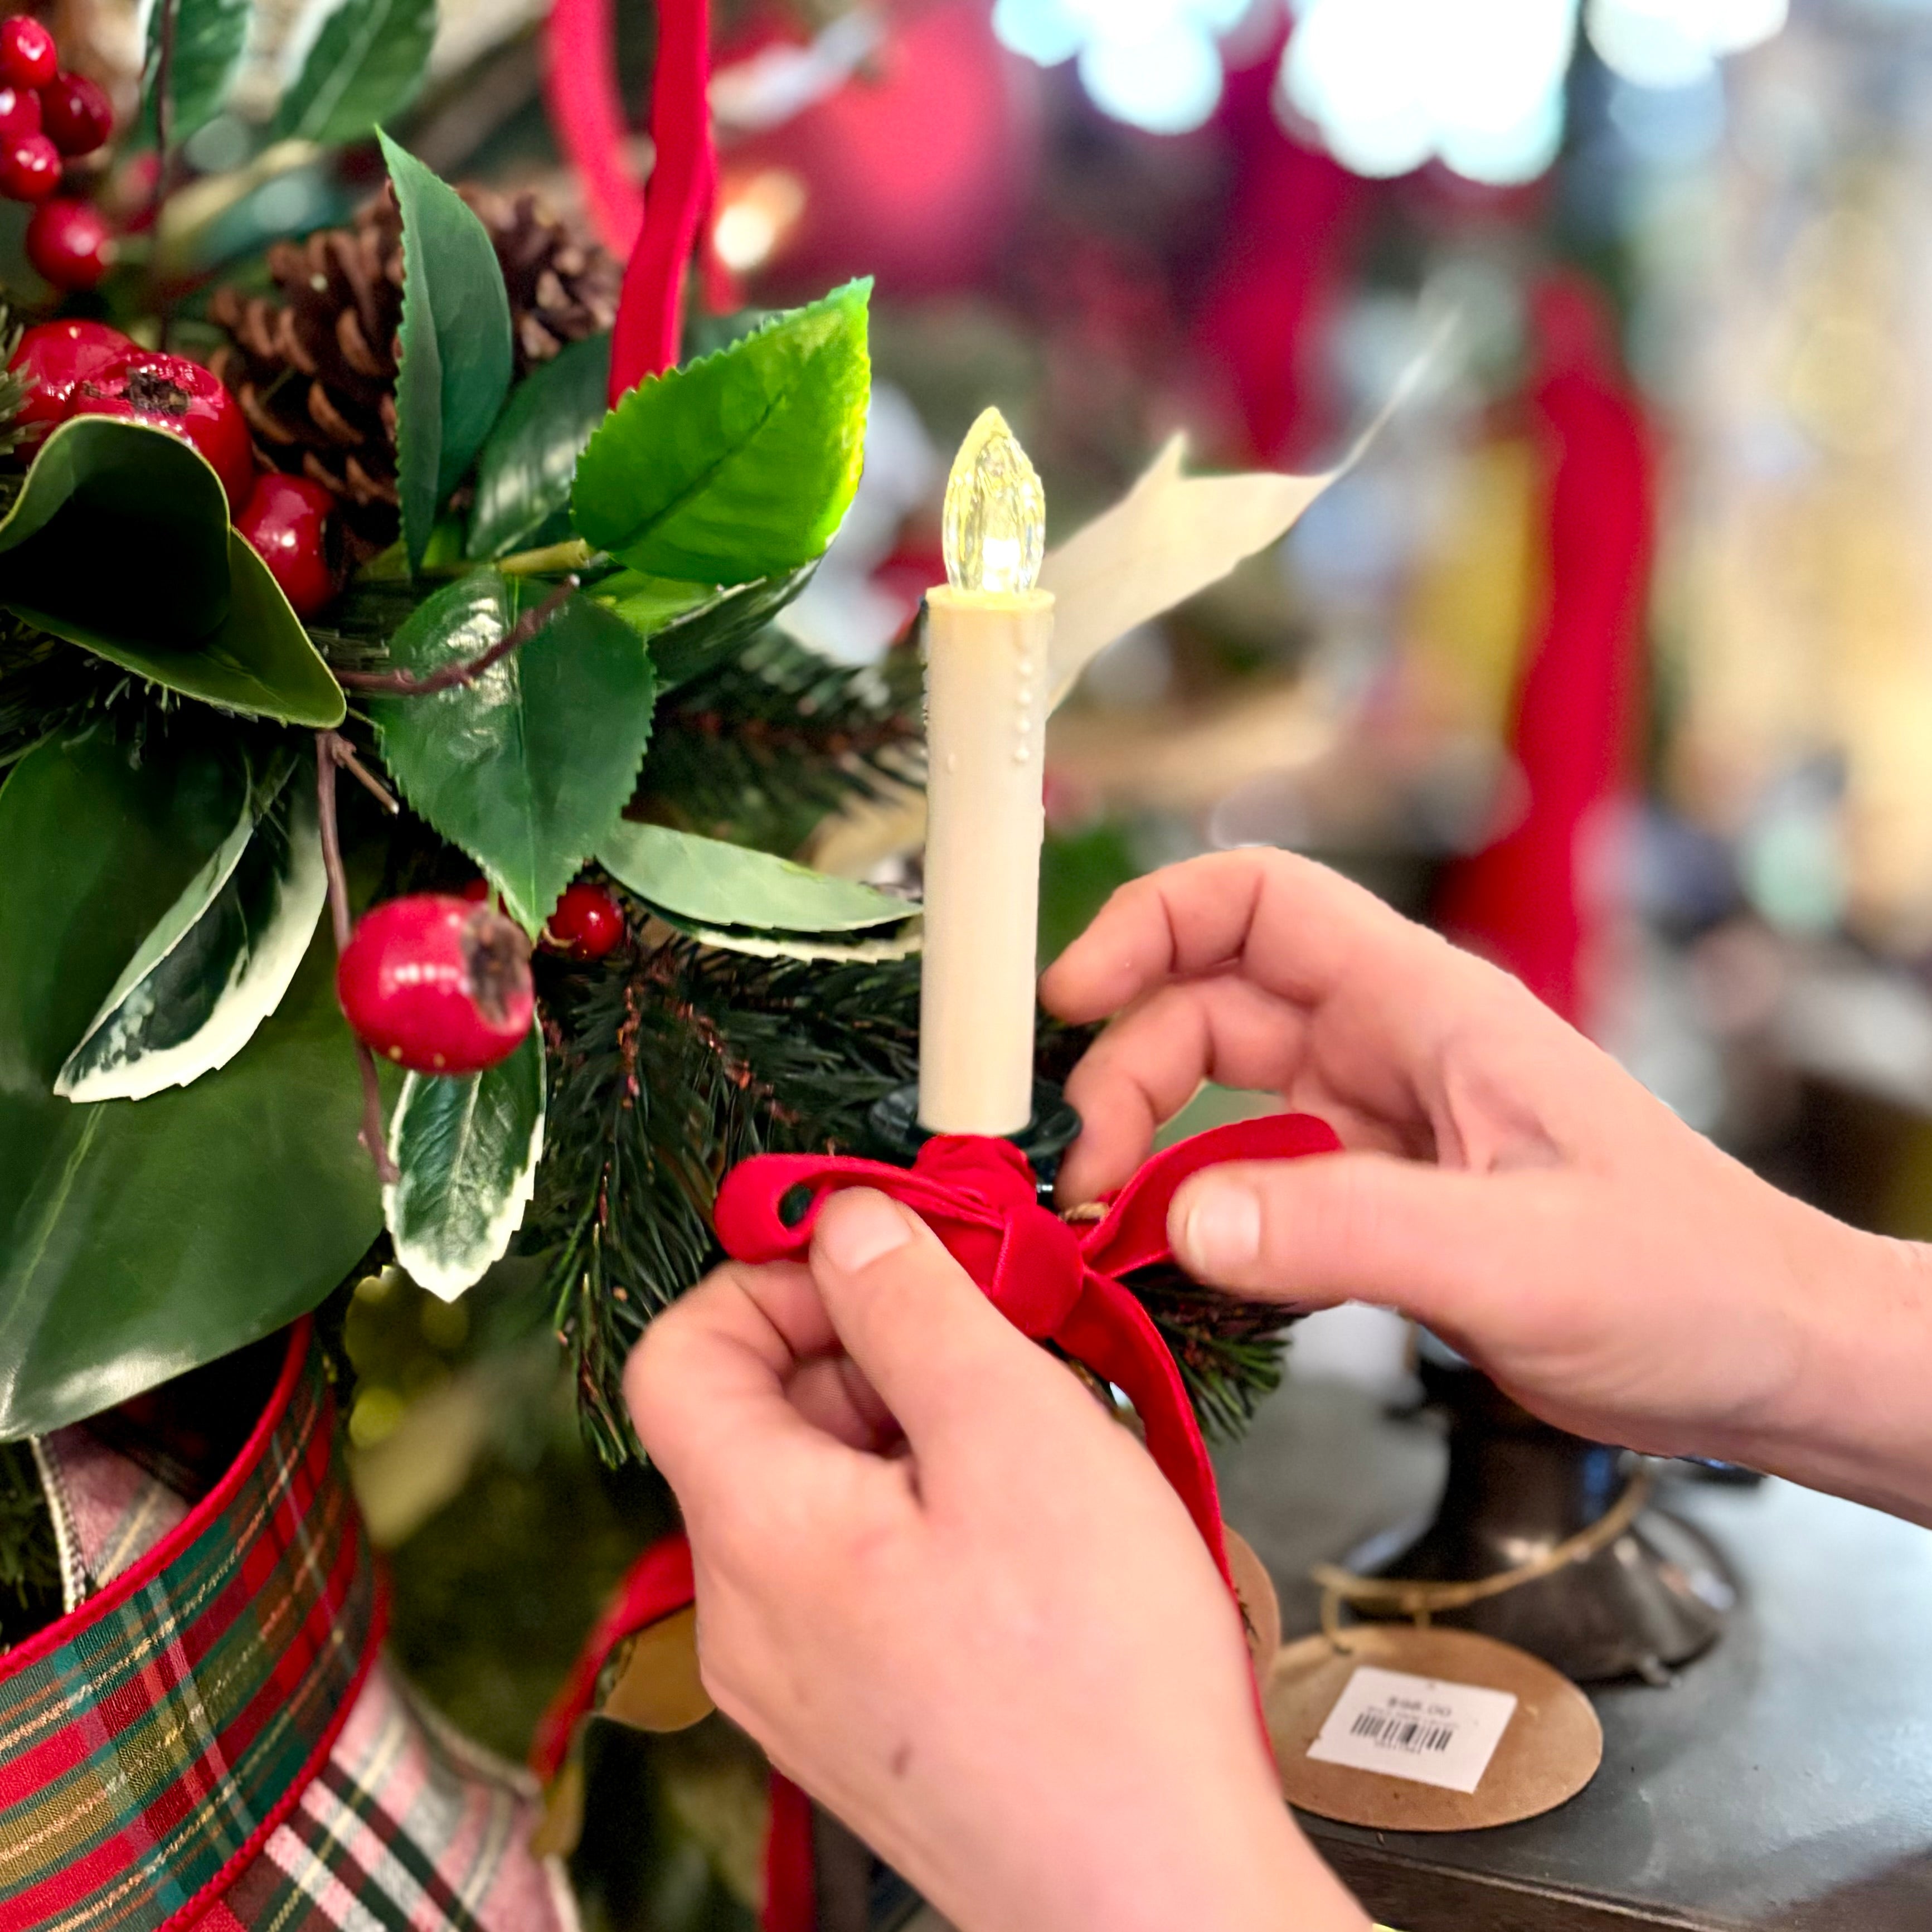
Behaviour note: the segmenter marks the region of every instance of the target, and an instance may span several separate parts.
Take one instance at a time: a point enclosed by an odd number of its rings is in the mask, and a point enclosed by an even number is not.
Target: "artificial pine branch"
[[[920,736],[918,667],[910,651],[895,650],[879,665],[841,665],[808,649],[775,625],[756,633],[742,650],[674,689],[661,702],[640,786],[643,799],[690,830],[786,854],[796,848],[820,820],[856,798],[878,797],[916,776]]]
[[[1241,1298],[1197,1283],[1176,1264],[1162,1264],[1136,1270],[1126,1280],[1173,1353],[1203,1431],[1210,1439],[1234,1442],[1243,1434],[1262,1400],[1280,1384],[1288,1328],[1297,1318],[1276,1303]]]
[[[62,1607],[62,1584],[58,1550],[53,1527],[32,1453],[26,1443],[0,1443],[0,1653],[61,1615]]]
[[[718,1184],[735,1162],[759,1151],[851,1149],[862,1144],[866,1114],[874,1100],[914,1074],[919,969],[916,960],[826,967],[715,951],[675,938],[612,969],[547,970],[543,989],[551,1076],[544,1159],[524,1241],[530,1252],[548,1252],[557,1328],[574,1356],[586,1432],[604,1460],[616,1464],[638,1454],[620,1396],[622,1362],[646,1322],[719,1259],[710,1221]]]

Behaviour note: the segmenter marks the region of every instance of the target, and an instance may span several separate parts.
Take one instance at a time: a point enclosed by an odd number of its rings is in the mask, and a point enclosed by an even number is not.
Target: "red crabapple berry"
[[[53,142],[43,134],[35,133],[0,146],[0,195],[20,202],[43,202],[53,194],[60,184],[64,165]]]
[[[31,388],[16,422],[30,433],[44,434],[67,417],[76,385],[120,362],[136,347],[128,338],[106,324],[92,320],[70,319],[34,325],[24,332],[9,368],[29,379]]]
[[[105,143],[112,130],[112,110],[107,94],[95,82],[80,74],[61,74],[40,89],[39,126],[64,155],[72,157],[89,154]]]
[[[488,907],[446,894],[419,894],[384,902],[364,916],[338,962],[336,987],[343,1010],[355,1035],[378,1054],[415,1072],[455,1075],[478,1072],[506,1058],[527,1034],[535,1010],[528,940],[520,926]]]
[[[32,266],[47,282],[63,290],[87,290],[96,286],[111,266],[113,252],[112,233],[106,218],[92,202],[57,197],[41,203],[30,218],[24,238],[24,249]],[[123,353],[134,346],[124,341]]]
[[[30,16],[16,14],[0,18],[0,80],[23,88],[40,88],[55,80],[58,71],[58,51],[53,35],[45,26]]]
[[[238,402],[210,370],[184,358],[138,348],[117,363],[76,385],[70,416],[98,415],[148,424],[174,434],[199,450],[220,478],[232,515],[247,501],[254,483],[254,462],[250,437]]]
[[[340,581],[339,530],[332,517],[335,500],[327,489],[311,480],[270,470],[257,476],[242,510],[235,518],[235,527],[262,559],[298,617],[308,618],[332,601]]]
[[[623,940],[626,928],[623,911],[611,894],[602,886],[580,881],[566,890],[547,922],[544,934],[547,946],[578,960],[592,961],[604,957]]]

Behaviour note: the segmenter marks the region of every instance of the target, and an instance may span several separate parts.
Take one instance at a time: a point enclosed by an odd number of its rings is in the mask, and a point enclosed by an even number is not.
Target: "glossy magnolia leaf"
[[[422,1286],[447,1301],[456,1299],[504,1254],[531,1198],[543,1142],[545,1076],[540,1029],[533,1025],[518,1049],[496,1066],[466,1077],[412,1074],[406,1080],[390,1126],[389,1150],[400,1178],[383,1191],[384,1214],[400,1265]]]
[[[760,932],[708,925],[659,913],[671,928],[708,946],[762,958],[785,958],[803,962],[832,964],[879,963],[906,958],[922,950],[923,941],[923,920],[915,916],[890,932],[844,940],[832,935],[787,932]]]
[[[270,141],[293,138],[331,146],[361,138],[379,122],[408,105],[420,87],[436,26],[436,0],[345,0],[328,14],[307,52],[298,76],[287,88],[270,130]]]
[[[93,1413],[272,1331],[321,1300],[364,1252],[381,1226],[379,1188],[356,1136],[362,1102],[352,1042],[334,1000],[332,944],[320,934],[278,1009],[218,1076],[142,1100],[76,1105],[54,1095],[54,1078],[130,958],[235,825],[244,777],[230,760],[172,750],[170,737],[154,734],[136,760],[98,736],[70,745],[50,740],[20,762],[0,793],[0,1438],[50,1430]]]
[[[326,885],[314,788],[296,779],[297,761],[286,753],[245,801],[233,830],[142,943],[57,1077],[55,1091],[74,1102],[142,1099],[227,1065],[280,1003],[308,950],[326,897]]]
[[[870,376],[866,337],[869,282],[856,282],[699,361],[649,380],[622,398],[596,433],[578,464],[571,509],[580,535],[638,571],[667,578],[728,584],[788,573],[820,556],[849,507],[862,468]]]
[[[169,144],[176,147],[206,124],[221,106],[235,80],[245,46],[251,10],[250,0],[150,0],[147,21],[144,92],[146,125],[152,133],[155,128],[164,34],[170,10],[173,14],[172,47],[168,62]]]
[[[343,693],[260,556],[230,527],[221,484],[199,453],[166,432],[130,422],[94,417],[70,419],[50,434],[0,526],[0,607],[143,676],[191,698],[316,729],[340,723],[345,710]]]
[[[738,928],[753,933],[828,934],[900,924],[918,915],[918,904],[857,881],[833,877],[767,854],[662,826],[623,821],[608,832],[597,847],[597,860],[620,882],[667,916],[715,928]]]
[[[611,339],[604,334],[570,344],[516,386],[493,428],[478,458],[476,496],[468,529],[466,554],[487,560],[568,537],[568,502],[578,460],[605,415]]]
[[[647,651],[627,625],[587,597],[576,595],[530,644],[501,659],[475,683],[426,697],[379,699],[370,704],[388,768],[412,807],[446,838],[470,853],[502,894],[508,909],[534,937],[561,893],[628,802],[650,736],[656,685]],[[391,663],[422,674],[481,653],[504,637],[524,610],[542,601],[550,586],[481,570],[447,587],[424,603],[391,640]]]
[[[460,197],[428,168],[378,130],[402,219],[404,278],[396,390],[398,481],[404,537],[412,568],[420,566],[442,505],[466,471],[490,432],[508,390],[512,369],[511,322],[502,273],[487,230]]]
[[[599,582],[592,594],[649,640],[661,690],[670,690],[710,669],[736,650],[800,593],[818,568],[813,563],[784,576],[730,586],[716,587],[651,577],[634,571],[622,570]]]

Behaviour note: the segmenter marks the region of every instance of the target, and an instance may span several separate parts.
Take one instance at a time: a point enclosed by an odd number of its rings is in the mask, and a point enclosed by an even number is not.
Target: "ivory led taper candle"
[[[951,472],[944,502],[944,540],[948,584],[928,593],[926,634],[928,808],[919,1095],[920,1123],[931,1131],[1006,1135],[1026,1127],[1031,1114],[1039,867],[1043,829],[1043,764],[1054,598],[1036,588],[1044,550],[1044,498],[1038,476],[998,410],[987,409],[970,430]]]

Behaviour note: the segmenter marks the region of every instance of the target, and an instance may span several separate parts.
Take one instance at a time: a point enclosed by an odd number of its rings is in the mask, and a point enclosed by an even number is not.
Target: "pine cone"
[[[283,298],[248,296],[230,285],[215,292],[209,314],[230,337],[210,362],[239,400],[264,462],[320,482],[338,498],[355,550],[364,558],[393,543],[398,530],[394,394],[403,274],[400,218],[388,188],[358,210],[350,227],[317,232],[301,244],[277,243],[268,264]],[[511,311],[516,376],[555,356],[565,344],[608,328],[614,320],[621,268],[604,250],[584,242],[527,193],[514,196],[468,186],[458,190],[488,230],[503,272]]]

